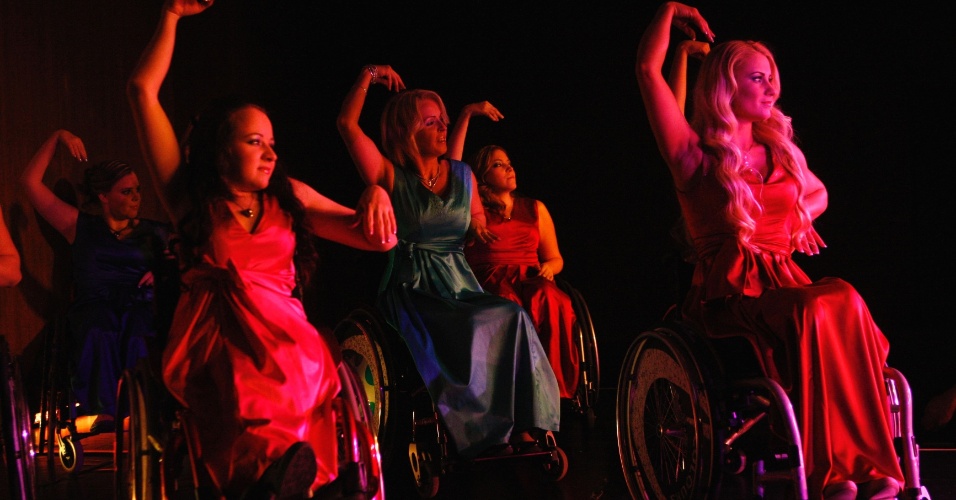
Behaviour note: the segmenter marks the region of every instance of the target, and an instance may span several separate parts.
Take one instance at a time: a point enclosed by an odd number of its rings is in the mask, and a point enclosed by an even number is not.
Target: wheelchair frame
[[[724,479],[750,472],[750,494],[763,499],[772,483],[790,483],[794,498],[804,499],[808,497],[799,427],[789,398],[777,382],[762,376],[729,377],[712,343],[680,321],[666,319],[662,324],[638,335],[627,351],[618,381],[616,409],[618,452],[627,487],[634,498],[717,498]],[[896,369],[884,367],[895,442],[905,477],[902,499],[929,500],[929,493],[920,483],[918,449],[913,432],[911,397],[908,383]]]
[[[11,356],[6,338],[0,334],[0,374],[2,381],[0,388],[0,401],[2,408],[0,415],[0,425],[2,432],[0,439],[3,449],[8,478],[8,487],[11,500],[33,500],[37,498],[36,481],[36,460],[30,415],[22,382],[18,356]]]
[[[182,496],[187,488],[191,488],[193,498],[217,498],[221,496],[199,457],[197,431],[190,423],[189,410],[182,407],[166,390],[147,362],[142,362],[134,369],[125,371],[121,379],[119,405],[130,409],[129,430],[125,434],[119,425],[116,432],[114,487],[116,499],[170,499]],[[351,369],[341,364],[337,367],[342,389],[332,403],[336,416],[339,462],[337,486],[347,498],[384,500],[384,481],[378,444],[369,426],[371,419],[365,397]],[[185,460],[190,468],[183,482]],[[318,498],[323,498],[323,489],[313,493]]]
[[[365,394],[369,396],[373,425],[383,449],[383,462],[386,469],[394,464],[403,437],[407,439],[407,456],[417,492],[421,498],[431,498],[438,494],[441,476],[472,466],[499,460],[533,459],[542,461],[542,472],[547,479],[558,481],[566,475],[568,469],[566,453],[557,446],[553,435],[549,431],[540,446],[541,451],[497,457],[481,457],[465,461],[453,455],[444,425],[402,340],[373,307],[361,306],[355,309],[335,327],[334,333],[342,348],[343,362],[356,371],[357,378],[365,381]],[[396,416],[403,412],[410,412],[411,424],[406,434],[396,423]],[[400,367],[387,367],[389,359],[394,364],[401,363]],[[392,348],[391,344],[398,344],[401,348]]]

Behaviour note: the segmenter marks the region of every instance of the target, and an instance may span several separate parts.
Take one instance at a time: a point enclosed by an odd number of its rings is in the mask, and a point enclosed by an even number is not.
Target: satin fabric
[[[558,431],[560,415],[558,386],[530,317],[520,306],[511,301],[483,291],[463,255],[463,243],[471,218],[472,177],[469,165],[452,160],[444,199],[427,190],[413,173],[396,167],[392,200],[398,222],[399,243],[391,252],[378,303],[389,324],[396,329],[404,340],[459,454],[464,458],[471,458],[493,445],[506,443],[513,432],[533,427]]]
[[[139,282],[147,272],[153,271],[168,243],[168,226],[143,218],[123,241],[116,238],[102,217],[81,212],[77,218],[76,235],[71,247],[73,271],[73,300],[67,314],[70,330],[72,362],[72,386],[83,414],[116,414],[117,382],[123,370],[135,366],[138,360],[147,356],[147,341],[156,335],[156,319],[154,315],[154,286],[139,286]]]
[[[575,339],[574,327],[576,318],[571,299],[555,282],[537,276],[539,237],[537,205],[535,199],[517,196],[514,200],[511,217],[508,221],[498,212],[486,211],[487,228],[499,238],[489,243],[478,241],[465,247],[465,255],[483,289],[518,303],[529,312],[556,377],[562,398],[572,398],[577,390],[580,366],[580,356]]]
[[[873,320],[863,299],[849,283],[829,276],[812,282],[791,257],[790,231],[796,219],[793,210],[798,196],[795,180],[781,169],[775,169],[768,183],[749,181],[751,190],[764,207],[763,213],[753,213],[758,226],[749,246],[739,243],[724,213],[727,196],[713,176],[703,176],[686,191],[677,194],[698,259],[684,310],[685,316],[701,324],[707,334],[713,337],[743,336],[754,346],[765,374],[781,383],[792,399],[801,429],[810,498],[821,498],[823,486],[833,482],[849,480],[859,483],[881,476],[904,480],[892,443],[887,396],[882,374],[889,350],[888,341]]]
[[[238,496],[295,442],[308,441],[316,453],[318,469],[313,490],[333,479],[337,472],[336,430],[331,401],[339,390],[339,378],[328,346],[306,316],[302,303],[292,295],[296,284],[293,257],[296,243],[289,216],[281,210],[274,198],[265,195],[262,219],[252,233],[246,231],[224,203],[215,208],[212,236],[202,255],[202,263],[183,274],[183,291],[174,316],[163,364],[163,377],[169,391],[189,410],[189,418],[198,430],[201,457],[217,486],[227,496]]]

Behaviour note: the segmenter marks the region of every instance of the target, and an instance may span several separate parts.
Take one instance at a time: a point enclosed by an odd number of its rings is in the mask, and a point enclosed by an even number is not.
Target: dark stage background
[[[668,174],[654,145],[633,74],[635,47],[658,2],[384,2],[220,0],[207,13],[181,21],[176,55],[163,93],[177,129],[209,98],[230,91],[257,96],[272,112],[280,157],[296,176],[343,203],[353,204],[363,186],[334,125],[341,101],[363,64],[392,64],[408,86],[434,89],[442,95],[453,118],[466,103],[488,99],[506,115],[504,121],[473,120],[464,156],[491,142],[509,149],[522,191],[544,201],[553,215],[566,265],[563,276],[584,293],[600,340],[603,386],[614,386],[623,352],[634,335],[658,319],[674,299],[668,230],[678,213]],[[952,45],[951,12],[899,4],[850,8],[791,2],[696,2],[720,41],[736,38],[760,39],[775,49],[784,87],[780,104],[791,117],[810,166],[829,188],[830,207],[816,224],[828,247],[820,256],[799,259],[811,277],[840,276],[857,286],[892,344],[890,364],[902,369],[913,385],[917,417],[929,396],[956,381],[952,341],[952,239],[953,190],[948,175],[954,132],[952,84],[946,78]],[[3,314],[42,323],[52,312],[36,302],[54,291],[55,238],[35,236],[43,229],[12,181],[41,142],[55,128],[66,127],[92,142],[91,157],[124,156],[140,162],[122,85],[155,27],[161,5],[159,1],[23,2],[2,1],[2,79],[0,111],[4,180],[2,200],[25,251],[29,278],[20,292],[3,291]],[[385,258],[322,243],[323,265],[307,306],[316,321],[332,327],[355,304],[372,299]],[[382,85],[371,88],[362,120],[368,131],[377,131],[377,119],[388,94]],[[78,180],[77,169],[62,157],[50,173]],[[34,326],[17,334],[25,350],[38,331]],[[924,441],[946,436],[925,434]]]

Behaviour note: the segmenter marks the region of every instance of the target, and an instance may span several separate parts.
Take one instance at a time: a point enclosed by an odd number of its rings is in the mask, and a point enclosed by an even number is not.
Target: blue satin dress
[[[558,384],[529,315],[517,303],[483,291],[464,257],[463,246],[471,218],[472,175],[470,167],[462,162],[450,161],[449,181],[443,198],[426,189],[414,173],[402,168],[396,168],[392,200],[398,222],[399,244],[391,251],[389,264],[380,290],[379,305],[387,320],[402,336],[451,437],[461,458],[472,458],[493,445],[507,443],[513,432],[536,428],[555,431],[559,429],[560,401]]]

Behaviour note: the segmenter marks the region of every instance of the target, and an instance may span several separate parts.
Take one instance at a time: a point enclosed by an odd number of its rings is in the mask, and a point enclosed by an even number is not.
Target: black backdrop
[[[563,276],[583,292],[591,310],[601,347],[603,386],[613,386],[624,350],[633,336],[657,319],[673,300],[667,230],[678,214],[669,178],[654,145],[633,75],[634,53],[642,31],[659,5],[655,2],[393,1],[389,2],[219,0],[207,13],[181,21],[178,47],[164,93],[178,130],[204,101],[223,92],[243,92],[259,98],[272,111],[280,157],[296,176],[343,203],[353,204],[363,187],[334,126],[341,100],[364,64],[392,64],[409,87],[429,88],[442,94],[452,118],[465,103],[488,99],[506,115],[502,123],[473,120],[465,156],[487,142],[506,146],[515,165],[521,190],[546,202],[553,216],[566,266]],[[799,259],[812,278],[833,275],[845,278],[859,289],[893,346],[889,360],[910,378],[919,409],[930,395],[956,381],[951,323],[953,262],[948,245],[952,238],[953,195],[948,172],[954,128],[950,62],[952,8],[900,5],[836,7],[804,2],[747,1],[697,3],[719,40],[749,38],[764,41],[776,52],[783,88],[780,106],[790,115],[811,168],[829,187],[830,207],[816,224],[828,247],[820,256]],[[371,300],[384,264],[384,257],[323,243],[323,265],[307,306],[317,321],[331,326],[357,303]],[[143,28],[122,49],[131,65],[153,30],[160,1],[146,18],[127,21]],[[388,94],[382,86],[371,88],[362,121],[371,132]]]

